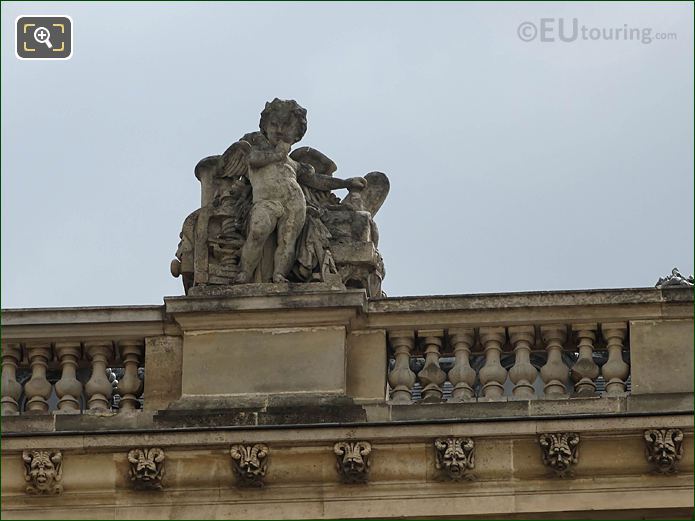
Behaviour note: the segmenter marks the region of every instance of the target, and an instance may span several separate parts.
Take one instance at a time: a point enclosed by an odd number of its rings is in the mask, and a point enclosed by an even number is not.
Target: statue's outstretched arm
[[[342,179],[326,175],[317,174],[310,165],[302,164],[298,172],[298,180],[299,182],[317,190],[328,191],[336,189],[364,188],[368,182],[362,178],[356,178]]]

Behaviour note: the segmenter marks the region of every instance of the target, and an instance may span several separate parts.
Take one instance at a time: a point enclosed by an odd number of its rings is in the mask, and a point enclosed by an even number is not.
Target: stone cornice
[[[269,315],[274,326],[288,327],[302,325],[350,324],[353,329],[374,328],[388,329],[418,327],[464,327],[471,324],[507,325],[564,321],[587,321],[675,319],[692,317],[693,289],[675,288],[643,288],[528,292],[514,293],[397,297],[367,300],[364,290],[283,292],[266,294],[183,297],[165,297],[163,306],[124,306],[9,309],[2,310],[2,340],[123,338],[181,334],[180,326],[186,329],[261,327],[268,325]]]
[[[34,309],[2,309],[2,341],[20,340],[24,341],[35,339],[68,340],[96,339],[100,338],[111,339],[139,338],[167,334],[178,334],[177,330],[165,318],[163,306],[113,306],[105,307],[38,308]]]
[[[521,325],[533,323],[613,321],[692,318],[693,290],[689,288],[671,288],[662,290],[653,288],[622,289],[561,291],[409,297],[397,297],[371,300],[368,305],[366,327],[392,329],[430,327],[448,328],[487,325]]]

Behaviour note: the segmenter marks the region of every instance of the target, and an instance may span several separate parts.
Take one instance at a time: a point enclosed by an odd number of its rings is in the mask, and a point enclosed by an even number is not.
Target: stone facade
[[[274,291],[257,291],[253,284],[237,286],[239,294],[166,298],[163,306],[26,310],[3,310],[3,359],[2,518],[272,518],[448,517],[473,518],[690,518],[693,506],[693,354],[692,289],[682,287],[643,289],[368,299],[364,289],[337,290],[320,284],[273,286]]]
[[[2,351],[2,519],[136,519],[535,518],[690,519],[693,512],[693,283],[675,271],[655,288],[387,298],[380,289],[384,271],[374,217],[389,192],[389,179],[381,172],[343,179],[334,176],[337,166],[327,156],[310,147],[292,148],[307,131],[307,111],[294,101],[274,99],[262,111],[258,130],[244,135],[221,154],[201,159],[194,172],[201,183],[201,206],[185,219],[171,272],[183,280],[185,296],[165,298],[163,306],[3,310]],[[331,192],[341,187],[350,191],[342,201]]]

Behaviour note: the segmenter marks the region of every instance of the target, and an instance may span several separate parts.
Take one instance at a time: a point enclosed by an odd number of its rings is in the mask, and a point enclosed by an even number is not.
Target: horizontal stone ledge
[[[3,431],[5,436],[22,436],[50,434],[68,434],[72,432],[157,432],[164,429],[199,430],[221,430],[315,428],[422,425],[568,420],[594,418],[600,420],[654,416],[693,416],[693,395],[689,393],[658,394],[608,398],[574,398],[559,400],[528,400],[400,405],[378,404],[362,405],[354,404],[350,398],[337,396],[314,397],[308,396],[277,396],[237,403],[236,408],[224,396],[205,403],[185,399],[173,404],[172,408],[151,413],[144,411],[121,413],[95,414],[90,412],[81,414],[64,414],[56,413],[3,416]]]
[[[417,485],[400,482],[370,484],[357,490],[338,483],[325,483],[319,486],[283,483],[261,491],[253,490],[241,494],[233,488],[224,485],[169,490],[153,493],[136,492],[125,489],[73,491],[66,487],[64,494],[48,508],[46,504],[49,498],[34,498],[21,494],[9,494],[3,504],[3,512],[25,519],[45,519],[47,510],[54,519],[170,519],[280,519],[415,518],[432,519],[436,514],[451,519],[452,508],[467,515],[456,515],[455,519],[674,519],[668,515],[678,507],[692,511],[692,476],[670,476],[666,481],[660,476],[595,476],[570,480],[526,479],[510,485],[509,481],[495,480],[479,484],[456,485],[421,481]],[[658,508],[654,516],[643,517],[650,508]],[[631,515],[610,515],[616,512],[625,513],[628,506],[632,508]],[[568,516],[569,511],[586,512],[584,516]],[[509,517],[516,511],[520,517]],[[554,517],[545,517],[549,513],[555,513]]]
[[[3,341],[14,341],[47,340],[51,341],[70,340],[82,341],[99,339],[108,340],[117,340],[158,336],[166,334],[180,334],[179,327],[165,319],[164,306],[116,306],[112,307],[39,308],[35,309],[7,309],[2,311],[3,325]]]
[[[392,297],[370,300],[368,306],[369,313],[385,313],[472,310],[542,307],[587,306],[608,306],[624,304],[661,304],[666,302],[683,303],[693,302],[693,288],[671,288],[667,289],[645,288],[618,289],[572,290],[477,294],[417,296]]]
[[[47,325],[100,324],[161,322],[164,318],[164,305],[143,305],[141,306],[80,307],[48,308],[11,308],[2,310],[3,327],[23,325]]]
[[[438,514],[443,519],[451,518],[450,511],[453,502],[458,512],[455,519],[468,520],[531,519],[546,520],[571,519],[692,519],[692,483],[683,483],[679,489],[672,487],[665,493],[645,494],[644,482],[637,482],[633,491],[623,485],[615,490],[607,488],[573,492],[568,502],[567,494],[529,492],[531,500],[520,504],[516,494],[499,495],[499,484],[482,498],[478,489],[472,494],[463,494],[450,488],[443,494],[439,489],[431,496],[412,492],[406,496],[401,493],[366,500],[360,495],[326,497],[325,488],[317,488],[313,495],[306,491],[299,499],[296,494],[278,499],[265,498],[261,504],[256,500],[237,500],[230,491],[220,495],[219,489],[178,492],[179,496],[164,492],[161,499],[153,500],[152,495],[128,494],[129,504],[112,496],[106,501],[103,493],[77,494],[70,500],[63,498],[59,507],[53,505],[51,512],[55,519],[90,519],[96,516],[100,519],[285,519],[289,517],[295,519],[390,519],[431,519]],[[3,506],[3,512],[18,519],[38,519],[45,515],[46,509],[35,501],[29,502],[19,496],[10,496]],[[597,488],[609,479],[595,481]],[[170,517],[174,508],[177,517]]]
[[[640,429],[677,427],[692,432],[693,413],[604,415],[486,418],[464,420],[447,418],[427,420],[410,420],[371,422],[330,422],[310,424],[255,424],[257,412],[247,412],[250,423],[245,425],[215,425],[177,426],[170,423],[144,426],[148,422],[128,421],[114,417],[112,422],[97,423],[75,417],[67,420],[66,428],[72,423],[72,430],[40,431],[11,432],[23,418],[12,418],[10,422],[3,419],[3,450],[14,447],[41,448],[56,443],[65,448],[83,446],[117,446],[130,443],[134,434],[165,444],[227,443],[235,440],[278,441],[293,439],[297,445],[310,444],[318,440],[329,440],[337,436],[347,437],[360,436],[374,440],[412,440],[430,436],[452,435],[512,437],[534,435],[539,432],[575,430],[602,436],[634,431]],[[220,412],[215,418],[225,420],[224,414],[231,415],[233,411]]]
[[[389,313],[431,311],[443,311],[596,305],[685,303],[693,302],[693,288],[642,288],[550,291],[505,293],[391,297],[370,299],[368,305],[364,290],[356,289],[336,290],[326,283],[296,285],[290,284],[264,284],[262,289],[257,284],[229,287],[212,288],[210,296],[180,296],[164,297],[165,305],[41,308],[10,308],[1,310],[4,329],[19,326],[66,326],[75,327],[81,324],[110,326],[115,325],[149,326],[166,322],[166,313],[211,312],[223,310],[300,308],[321,307],[360,307],[371,313]]]
[[[308,291],[297,288],[293,291],[265,292],[261,293],[256,287],[256,292],[250,292],[246,294],[209,296],[165,297],[165,310],[167,314],[176,316],[189,313],[204,313],[230,311],[255,311],[278,310],[343,308],[355,308],[365,312],[367,299],[365,290],[359,289],[353,289],[337,291],[328,289],[327,285],[316,283],[317,289]],[[278,284],[284,288],[290,284]]]

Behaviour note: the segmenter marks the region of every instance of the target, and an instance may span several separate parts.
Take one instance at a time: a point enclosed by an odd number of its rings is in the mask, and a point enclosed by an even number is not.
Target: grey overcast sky
[[[378,170],[388,173],[393,188],[377,217],[387,272],[383,287],[389,296],[651,286],[676,265],[685,274],[693,273],[693,4],[689,3],[249,3],[2,3],[2,307],[24,307],[158,304],[164,296],[182,294],[181,281],[168,274],[183,219],[199,206],[199,186],[192,169],[201,157],[219,153],[246,132],[255,131],[263,104],[274,97],[295,99],[308,110],[309,129],[302,143],[320,149],[335,161],[343,178]],[[14,18],[27,14],[67,14],[74,23],[74,56],[65,62],[21,61],[14,56]],[[608,40],[594,30],[628,27],[651,38]],[[558,25],[562,19],[567,37],[576,17],[579,29],[576,41],[559,42]],[[527,22],[546,29],[546,40],[521,41],[533,35]]]

